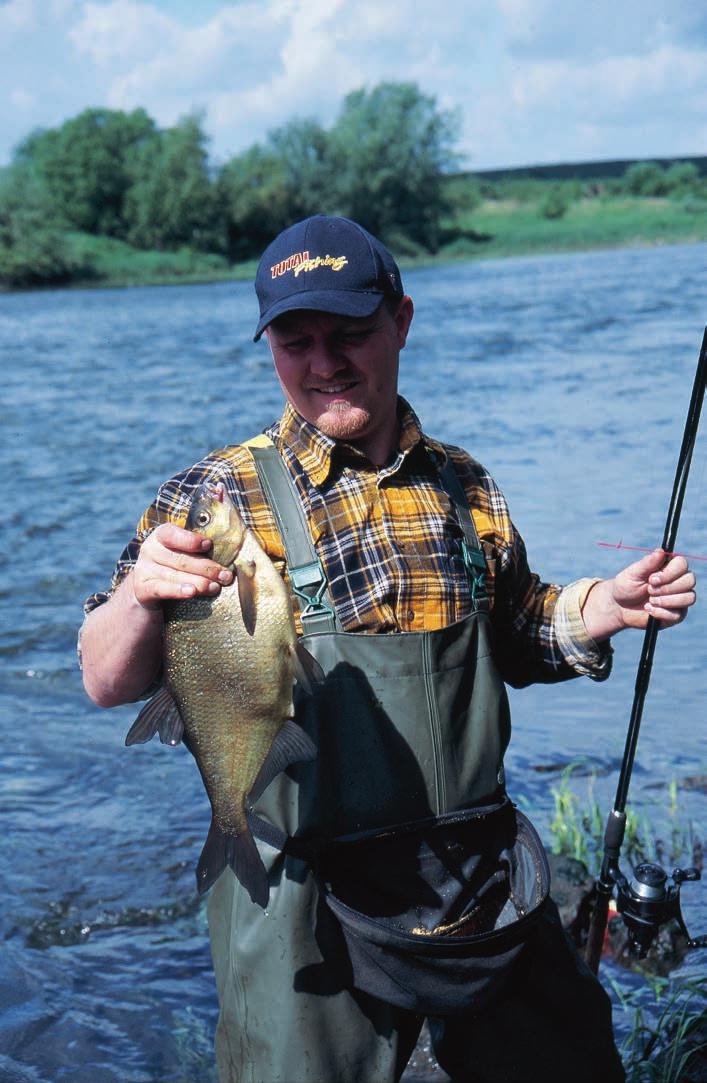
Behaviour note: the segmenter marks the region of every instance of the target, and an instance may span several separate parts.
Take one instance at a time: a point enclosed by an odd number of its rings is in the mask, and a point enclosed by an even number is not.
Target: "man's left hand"
[[[582,613],[588,634],[598,643],[625,628],[645,629],[650,616],[659,621],[660,628],[671,627],[681,622],[696,599],[695,589],[696,579],[683,556],[670,557],[660,548],[623,569],[615,578],[596,583],[587,596]]]

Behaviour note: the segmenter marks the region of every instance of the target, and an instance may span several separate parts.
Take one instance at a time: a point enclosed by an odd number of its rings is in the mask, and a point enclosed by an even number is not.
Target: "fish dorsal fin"
[[[158,732],[161,743],[175,746],[181,742],[184,728],[179,710],[171,694],[166,687],[162,687],[141,710],[126,736],[125,743],[128,746],[138,743],[146,743]]]
[[[257,615],[257,586],[255,573],[256,566],[254,561],[237,561],[236,566],[239,599],[242,617],[246,630],[251,637],[254,635]]]
[[[324,681],[325,675],[320,664],[305,647],[299,639],[291,649],[294,666],[294,672],[296,680],[310,696],[313,692],[313,686]]]
[[[250,791],[250,800],[256,801],[275,777],[293,763],[308,762],[316,758],[317,750],[311,739],[302,728],[291,719],[287,719],[279,731]]]

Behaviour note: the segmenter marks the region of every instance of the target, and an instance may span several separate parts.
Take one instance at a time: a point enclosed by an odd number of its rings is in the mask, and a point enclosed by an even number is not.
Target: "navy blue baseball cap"
[[[281,232],[264,252],[257,269],[255,287],[260,307],[260,317],[254,337],[256,342],[267,326],[277,317],[291,310],[312,310],[353,317],[371,316],[385,297],[402,299],[404,295],[400,272],[389,250],[364,228],[348,218],[316,215],[295,224]]]

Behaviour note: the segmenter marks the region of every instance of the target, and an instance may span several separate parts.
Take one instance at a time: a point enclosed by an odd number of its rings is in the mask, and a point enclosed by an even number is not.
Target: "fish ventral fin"
[[[326,676],[320,664],[306,648],[299,639],[291,649],[294,666],[294,674],[297,681],[309,695],[313,694],[313,685],[323,682]]]
[[[149,741],[158,732],[162,744],[176,746],[181,742],[184,730],[183,722],[176,703],[166,687],[162,687],[147,703],[142,709],[128,732],[125,741],[126,746]]]
[[[317,749],[311,739],[300,726],[291,719],[287,719],[279,731],[255,780],[249,794],[251,801],[256,801],[275,777],[292,764],[302,762],[309,762],[317,757]]]
[[[269,885],[267,872],[250,830],[246,823],[242,832],[235,834],[225,833],[212,819],[211,826],[198,863],[196,872],[197,888],[199,894],[204,894],[219,877],[226,867],[230,867],[253,901],[264,909],[267,905],[269,898]]]
[[[238,561],[236,566],[239,600],[243,622],[247,632],[252,637],[255,631],[257,612],[257,590],[255,573],[256,566],[254,561]]]

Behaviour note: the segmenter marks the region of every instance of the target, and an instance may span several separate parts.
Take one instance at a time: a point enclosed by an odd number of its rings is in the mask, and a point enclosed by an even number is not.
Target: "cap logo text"
[[[271,275],[274,279],[290,271],[297,277],[301,271],[310,271],[322,267],[327,267],[337,272],[349,264],[345,255],[333,256],[328,254],[324,257],[318,256],[311,258],[308,251],[293,253],[293,254],[271,267]]]

